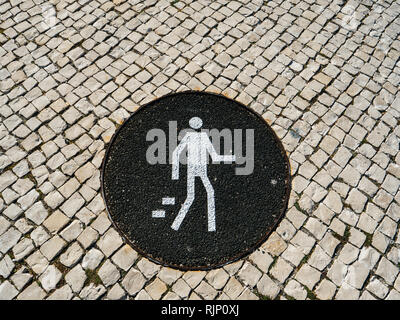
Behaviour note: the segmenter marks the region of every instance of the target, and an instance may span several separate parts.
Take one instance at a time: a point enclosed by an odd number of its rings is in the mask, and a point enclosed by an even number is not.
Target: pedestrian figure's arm
[[[186,134],[179,144],[175,149],[172,154],[172,180],[178,180],[179,178],[179,161],[180,155],[187,145],[187,136]]]
[[[225,162],[225,161],[228,162],[228,161],[231,162],[235,162],[236,160],[236,156],[234,155],[220,155],[219,158],[220,156],[220,161]]]
[[[215,149],[210,140],[207,137],[206,142],[207,149],[211,157],[213,162],[222,161],[222,162],[227,161],[229,161],[234,162],[236,159],[235,155],[219,155],[217,154]]]

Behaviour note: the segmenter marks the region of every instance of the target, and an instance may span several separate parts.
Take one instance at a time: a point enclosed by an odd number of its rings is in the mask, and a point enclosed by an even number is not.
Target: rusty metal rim
[[[227,97],[223,95],[212,92],[196,90],[187,90],[185,91],[173,92],[152,100],[141,106],[131,115],[127,118],[119,128],[115,132],[107,145],[105,154],[102,161],[100,174],[101,192],[107,213],[113,226],[122,236],[125,241],[141,255],[153,262],[160,265],[184,271],[205,271],[219,268],[237,261],[247,256],[253,252],[265,242],[269,236],[276,228],[283,217],[287,209],[291,190],[291,171],[290,162],[282,143],[274,131],[262,116],[249,107],[238,101]],[[169,263],[159,258],[155,258],[145,252],[137,245],[132,242],[119,227],[116,222],[112,219],[112,215],[107,203],[104,190],[104,175],[105,167],[111,147],[119,132],[129,121],[134,116],[143,109],[159,100],[169,97],[181,94],[184,93],[192,93],[218,96],[237,104],[241,106],[254,115],[263,121],[268,129],[272,134],[287,164],[286,181],[286,192],[284,200],[284,204],[278,216],[273,223],[272,227],[265,233],[257,243],[244,251],[217,264],[204,266],[188,266]]]

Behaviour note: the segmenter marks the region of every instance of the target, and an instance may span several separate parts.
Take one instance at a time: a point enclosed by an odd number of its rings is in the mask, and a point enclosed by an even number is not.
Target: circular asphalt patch
[[[167,95],[142,106],[117,130],[108,147],[102,166],[102,191],[108,212],[115,227],[134,248],[152,261],[184,270],[200,270],[218,267],[243,257],[263,243],[282,217],[286,209],[290,190],[290,165],[282,144],[264,119],[243,104],[220,95],[203,92],[189,91]]]

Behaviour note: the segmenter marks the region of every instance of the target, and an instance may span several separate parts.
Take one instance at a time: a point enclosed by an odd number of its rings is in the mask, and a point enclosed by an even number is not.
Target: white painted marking
[[[172,179],[175,180],[179,179],[179,158],[184,149],[187,148],[187,197],[172,225],[171,228],[177,231],[183,221],[195,198],[195,177],[199,177],[203,183],[207,193],[208,223],[208,232],[216,231],[215,210],[215,199],[214,190],[208,178],[207,174],[208,154],[210,154],[213,162],[223,161],[236,161],[235,155],[218,155],[215,150],[206,132],[188,132],[183,138],[173,152],[172,159]],[[197,117],[190,119],[189,124],[192,128],[197,129],[201,128],[202,124],[202,120]]]
[[[192,128],[197,129],[201,128],[203,123],[201,119],[197,117],[194,117],[190,119],[189,124]]]
[[[173,197],[166,197],[162,198],[162,204],[165,205],[174,205],[175,203],[175,198]]]
[[[152,217],[155,218],[165,218],[165,211],[163,210],[155,210],[153,211],[152,212]]]

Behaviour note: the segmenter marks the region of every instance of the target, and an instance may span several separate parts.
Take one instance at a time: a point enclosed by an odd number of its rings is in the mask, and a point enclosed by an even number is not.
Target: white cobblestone
[[[397,23],[400,13],[398,2],[391,0],[381,3],[375,0],[354,7],[354,14],[363,18],[353,24],[342,23],[349,4],[317,2],[246,1],[242,2],[162,2],[134,4],[118,0],[100,4],[89,0],[67,4],[57,3],[57,25],[36,37],[33,30],[42,29],[41,22],[35,15],[41,4],[13,1],[0,5],[0,12],[6,14],[0,41],[0,274],[4,279],[0,286],[0,298],[13,299],[258,299],[260,295],[273,299],[308,299],[314,295],[320,299],[400,299],[398,255],[400,210],[399,173],[399,85]],[[265,242],[249,256],[218,269],[207,271],[183,272],[160,266],[142,257],[124,242],[109,220],[101,194],[100,170],[106,146],[117,128],[141,105],[165,94],[189,89],[218,92],[244,103],[263,116],[282,140],[291,162],[292,190],[285,216]],[[54,268],[65,274],[65,285]]]

